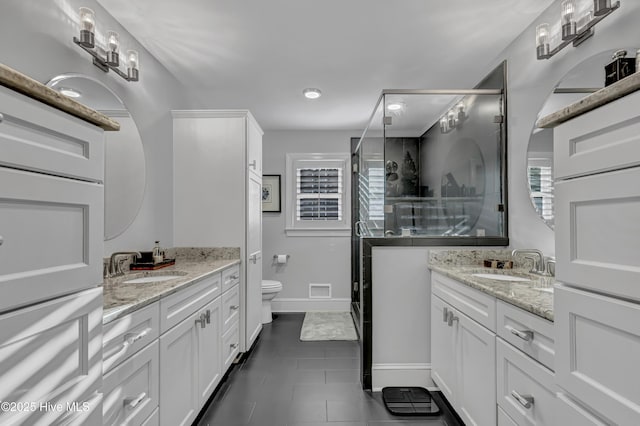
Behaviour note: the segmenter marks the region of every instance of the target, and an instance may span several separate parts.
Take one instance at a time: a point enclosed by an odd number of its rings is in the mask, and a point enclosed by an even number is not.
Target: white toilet
[[[282,290],[282,283],[278,281],[272,280],[262,280],[262,323],[267,324],[272,322],[272,315],[271,302],[274,297]]]

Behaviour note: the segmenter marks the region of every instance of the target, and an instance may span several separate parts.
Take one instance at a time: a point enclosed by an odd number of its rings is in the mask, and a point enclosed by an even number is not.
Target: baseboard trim
[[[274,298],[272,301],[272,312],[298,312],[321,311],[350,311],[351,307],[351,300],[347,298],[316,299],[300,298]]]
[[[402,364],[372,364],[372,391],[381,391],[383,387],[394,386],[416,386],[423,387],[430,391],[439,390],[431,378],[431,363],[406,363]]]

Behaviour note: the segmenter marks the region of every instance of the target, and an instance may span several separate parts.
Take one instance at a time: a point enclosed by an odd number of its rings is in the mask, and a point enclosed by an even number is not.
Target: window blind
[[[297,168],[296,179],[297,185],[296,216],[297,220],[314,221],[320,220],[323,221],[341,221],[343,213],[342,197],[343,189],[343,172],[342,168]]]
[[[553,200],[554,196],[553,189],[553,174],[551,166],[532,166],[528,168],[529,181],[531,189],[531,198],[538,211],[545,220],[553,220],[554,216]]]

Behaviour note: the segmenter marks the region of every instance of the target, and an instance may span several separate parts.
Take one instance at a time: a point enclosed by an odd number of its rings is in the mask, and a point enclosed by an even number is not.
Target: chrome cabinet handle
[[[534,336],[534,332],[530,330],[525,330],[521,331],[514,328],[510,328],[510,332],[523,340],[528,341],[532,340]]]
[[[128,344],[132,344],[138,340],[139,340],[148,334],[149,330],[150,329],[147,329],[135,335],[133,333],[129,333],[125,335],[125,340]]]
[[[258,254],[254,254],[250,256],[249,259],[252,263],[256,264],[259,257],[258,258]]]
[[[146,392],[143,392],[136,397],[132,397],[124,399],[124,404],[127,408],[132,409],[136,407],[146,396]]]
[[[254,160],[250,162],[249,165],[251,167],[255,170],[257,166],[257,164],[256,160]]]
[[[206,326],[206,317],[204,313],[200,313],[200,318],[195,320],[196,325],[197,324],[199,323],[201,328],[205,328]]]
[[[0,246],[2,246],[4,242],[4,238],[0,235]]]
[[[231,305],[230,308],[230,310],[237,310],[239,309],[239,305]]]
[[[3,121],[4,117],[2,113],[0,113],[0,123]]]
[[[236,274],[231,276],[230,277],[231,280],[235,280],[239,278],[239,275]]]
[[[452,326],[454,322],[458,322],[459,318],[457,316],[456,317],[452,311],[449,311],[448,314],[447,322],[448,326]]]
[[[448,309],[449,308],[445,307],[443,309],[443,322],[447,322],[448,318]]]
[[[206,313],[204,314],[205,316],[206,324],[210,324],[211,322],[211,313],[210,309],[207,309]]]
[[[230,348],[235,349],[239,346],[238,345],[237,343],[232,343],[231,345],[230,343]]]
[[[525,408],[527,409],[531,408],[534,403],[534,397],[531,395],[520,395],[517,391],[513,390],[511,392],[511,396],[521,405]]]

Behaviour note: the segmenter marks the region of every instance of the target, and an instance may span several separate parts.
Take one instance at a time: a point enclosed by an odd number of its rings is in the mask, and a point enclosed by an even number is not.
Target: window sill
[[[307,229],[293,228],[286,228],[285,231],[287,236],[296,237],[351,237],[351,228],[337,228],[333,229],[329,228],[311,228]]]

